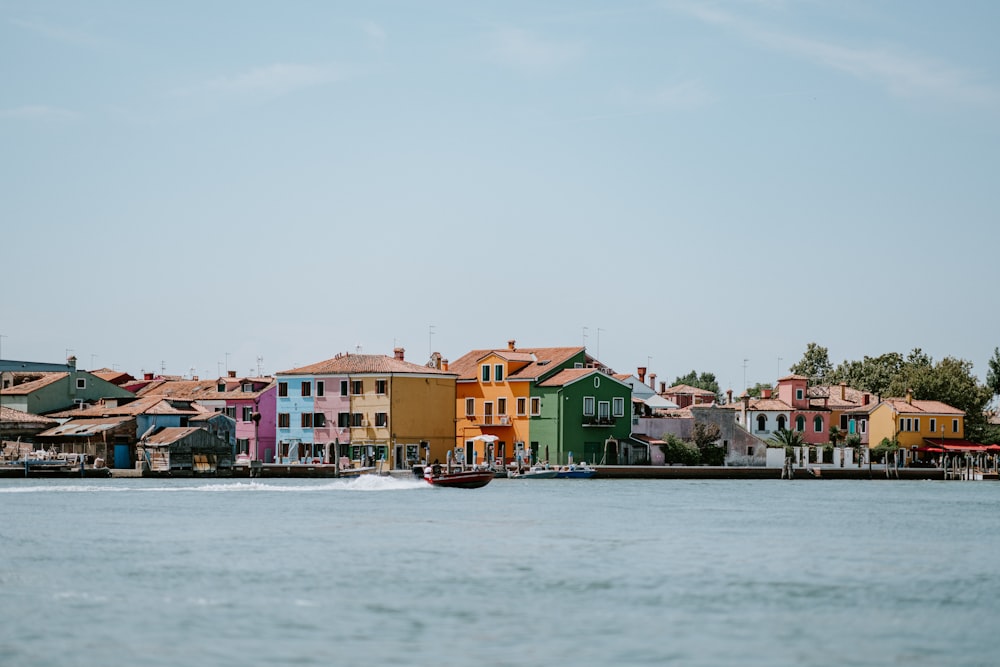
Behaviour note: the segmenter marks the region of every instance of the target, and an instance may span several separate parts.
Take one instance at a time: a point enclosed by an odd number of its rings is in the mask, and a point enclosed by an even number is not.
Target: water
[[[498,480],[479,490],[439,489],[410,479],[364,478],[356,480],[1,480],[0,488],[0,665],[487,665],[997,665],[995,626],[1000,610],[997,522],[1000,483],[850,481]]]

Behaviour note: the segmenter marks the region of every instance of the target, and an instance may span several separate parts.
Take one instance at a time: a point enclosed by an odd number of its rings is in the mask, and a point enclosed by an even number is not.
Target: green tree
[[[829,359],[828,349],[813,342],[809,342],[801,360],[789,368],[790,372],[807,377],[811,385],[821,385],[826,384],[833,371],[833,367]]]
[[[747,393],[749,397],[756,398],[761,398],[763,390],[771,390],[774,388],[771,384],[759,382],[753,386],[747,389]]]
[[[874,394],[880,399],[884,396],[888,396],[888,390],[894,379],[902,372],[904,365],[904,357],[898,353],[888,353],[875,357],[865,356],[862,361],[846,361],[842,363],[830,374],[830,383],[844,382],[851,387]]]
[[[988,362],[988,368],[986,385],[990,390],[994,396],[1000,395],[1000,348],[995,348],[993,356]]]
[[[791,431],[784,429],[779,429],[766,441],[768,446],[774,448],[784,448],[786,459],[793,457],[793,450],[804,444],[804,439],[801,433],[797,431]]]
[[[694,369],[686,375],[677,377],[673,384],[676,385],[682,384],[702,389],[713,392],[716,395],[717,401],[720,394],[720,388],[718,382],[714,373],[707,372],[703,372],[699,374]]]
[[[659,446],[663,452],[666,464],[693,465],[697,465],[700,461],[700,455],[698,449],[694,445],[685,442],[675,435],[666,433],[663,437],[664,444]]]
[[[694,424],[692,431],[692,440],[699,453],[701,463],[708,465],[723,465],[725,458],[724,448],[718,445],[721,434],[721,430],[718,425],[711,423],[698,423]]]

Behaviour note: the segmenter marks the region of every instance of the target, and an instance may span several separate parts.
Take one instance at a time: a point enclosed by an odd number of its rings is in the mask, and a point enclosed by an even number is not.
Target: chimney
[[[913,397],[912,393],[912,389],[907,389],[906,394],[906,400],[907,404],[912,404]]]
[[[638,367],[637,372],[637,376],[640,383],[645,384],[645,376],[647,371],[647,367]]]
[[[442,359],[441,363],[442,365],[442,370],[447,371],[448,371],[449,367],[449,361],[446,359]]]
[[[868,405],[870,401],[870,394],[866,392],[866,393],[863,394],[862,401],[862,405]]]
[[[664,394],[666,390],[666,382],[662,380],[659,384],[660,389],[659,390],[659,394]]]
[[[733,390],[729,388],[726,392],[727,400],[727,404],[732,404],[732,398]]]
[[[655,378],[657,377],[655,373],[650,373],[649,376],[649,387],[655,391],[656,386],[655,383]]]
[[[153,373],[149,372],[148,373],[144,373],[143,379],[149,381],[153,380],[154,376]]]
[[[841,382],[839,383],[840,391],[840,397],[842,401],[847,399],[846,398],[846,384],[845,382]]]
[[[771,399],[772,397],[772,390],[770,389],[763,389],[762,387],[761,392],[761,398],[764,399]]]
[[[824,396],[823,399],[823,404],[825,409],[829,408],[828,407],[829,396]]]
[[[76,369],[77,358],[71,355],[67,359],[67,364],[70,368],[70,370],[75,371]]]
[[[404,355],[405,349],[401,347],[395,347],[394,350],[394,355],[395,359],[402,361],[404,360]]]
[[[749,406],[749,400],[750,400],[749,396],[745,391],[742,396],[743,410],[747,410]]]
[[[228,377],[231,378],[235,378],[236,376],[236,371],[234,370],[229,370],[228,373]]]
[[[507,341],[508,349],[511,351],[516,351],[516,349],[515,344],[517,342],[513,339],[511,339]]]
[[[199,381],[199,376],[197,375],[193,375],[192,378],[193,381]]]

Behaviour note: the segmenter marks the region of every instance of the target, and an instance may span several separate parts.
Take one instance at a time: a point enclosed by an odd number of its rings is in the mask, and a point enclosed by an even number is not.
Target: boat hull
[[[463,488],[467,489],[480,488],[487,485],[494,477],[494,472],[487,470],[485,471],[456,471],[451,473],[443,472],[439,475],[435,476],[432,474],[426,476],[425,480],[433,486],[448,488]]]

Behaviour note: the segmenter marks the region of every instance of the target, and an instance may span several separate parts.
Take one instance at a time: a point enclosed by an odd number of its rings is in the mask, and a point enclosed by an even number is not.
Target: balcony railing
[[[585,416],[583,419],[583,426],[588,427],[611,427],[615,426],[617,422],[617,418],[613,417],[607,417]]]

